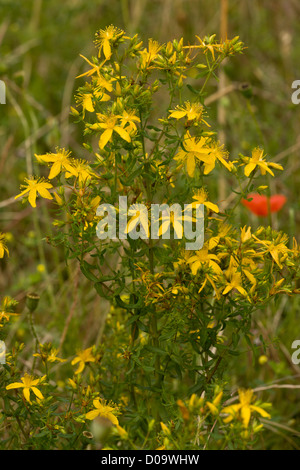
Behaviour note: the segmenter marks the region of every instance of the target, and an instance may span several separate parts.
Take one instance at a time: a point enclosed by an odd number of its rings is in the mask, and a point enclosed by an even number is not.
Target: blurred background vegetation
[[[300,139],[299,135],[300,107],[291,103],[292,82],[300,77],[300,4],[298,0],[145,0],[51,0],[0,0],[0,79],[6,83],[7,103],[0,106],[0,232],[7,233],[10,256],[0,260],[0,297],[10,295],[19,301],[18,311],[23,312],[26,293],[32,290],[42,296],[36,317],[41,339],[59,344],[63,335],[65,354],[74,354],[75,346],[88,347],[99,337],[107,307],[86,282],[75,263],[66,266],[62,252],[47,244],[46,235],[52,233],[53,212],[46,200],[39,200],[37,211],[13,198],[27,174],[41,175],[41,169],[34,160],[34,154],[53,151],[57,145],[72,150],[77,157],[84,156],[80,126],[74,125],[70,116],[70,106],[75,106],[74,93],[84,80],[75,77],[87,69],[79,54],[89,57],[96,54],[93,42],[95,31],[113,24],[123,29],[130,35],[137,33],[146,44],[149,37],[163,42],[182,37],[186,43],[194,41],[195,35],[204,36],[214,34],[223,39],[238,35],[247,47],[244,53],[224,63],[219,82],[211,81],[208,98],[210,119],[228,149],[233,160],[238,153],[248,154],[257,145],[263,146],[271,161],[281,163],[286,170],[270,181],[271,194],[285,194],[288,202],[279,213],[273,215],[273,226],[299,240]],[[259,387],[269,391],[263,396],[273,403],[273,423],[263,435],[266,448],[300,448],[300,402],[299,398],[300,368],[291,361],[291,343],[300,338],[299,319],[299,299],[284,297],[279,303],[253,318],[253,340],[257,347],[256,355],[242,341],[240,357],[234,357],[224,376],[231,387]],[[221,179],[215,183],[214,201],[229,206],[233,194],[230,180]],[[28,328],[20,316],[14,324],[7,342],[25,341],[25,352],[30,349]],[[241,205],[239,215],[241,225],[267,225],[268,220],[253,215]],[[280,388],[288,382],[290,389]]]

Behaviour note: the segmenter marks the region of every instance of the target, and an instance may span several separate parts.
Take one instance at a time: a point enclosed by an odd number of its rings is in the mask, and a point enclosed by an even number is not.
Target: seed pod
[[[40,298],[40,297],[38,294],[34,293],[28,293],[26,296],[26,305],[30,312],[32,313],[37,308]]]

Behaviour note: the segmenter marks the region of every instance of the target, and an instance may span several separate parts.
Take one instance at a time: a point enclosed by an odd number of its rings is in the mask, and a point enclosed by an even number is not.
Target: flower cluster
[[[31,367],[31,372],[22,373],[16,366],[17,349],[13,350],[3,376],[8,398],[5,413],[9,419],[13,414],[24,438],[31,445],[31,435],[59,448],[61,441],[70,446],[135,449],[177,449],[180,444],[188,449],[206,448],[212,441],[212,447],[251,446],[263,424],[259,419],[269,419],[268,405],[254,400],[252,390],[239,389],[236,403],[232,402],[223,379],[229,359],[237,353],[241,337],[250,349],[255,349],[252,331],[253,314],[264,310],[281,296],[298,294],[298,268],[300,251],[297,242],[270,225],[253,228],[249,223],[240,224],[240,212],[245,204],[257,215],[269,215],[284,206],[285,199],[269,195],[263,201],[252,195],[263,191],[262,181],[284,169],[255,144],[248,155],[232,155],[219,140],[204,100],[207,84],[225,58],[243,52],[244,46],[238,37],[218,42],[215,35],[203,38],[196,36],[195,44],[185,44],[183,38],[163,44],[151,39],[144,45],[137,35],[129,37],[120,29],[112,25],[97,32],[95,38],[96,56],[89,59],[82,56],[85,69],[77,77],[80,82],[71,114],[83,130],[83,153],[75,157],[72,150],[61,148],[40,150],[34,157],[41,166],[41,176],[28,176],[16,198],[22,198],[38,211],[37,197],[44,199],[55,209],[55,234],[46,240],[55,247],[62,246],[66,261],[78,262],[86,283],[82,288],[85,298],[97,294],[106,302],[95,303],[97,321],[101,322],[101,328],[89,327],[96,345],[77,350],[76,355],[65,359],[62,346],[66,330],[74,312],[70,311],[59,347],[40,342],[34,328],[32,308],[28,316],[35,347],[34,355],[24,364]],[[116,237],[97,237],[97,225],[104,219],[97,209],[100,203],[119,211],[119,195],[126,196],[130,205],[128,218]],[[185,250],[184,222],[194,223],[198,204],[203,206],[204,243],[200,249]],[[187,213],[164,209],[156,221],[159,225],[152,240],[152,223],[147,212],[138,212],[141,205],[147,209],[153,204],[186,205]],[[236,183],[235,200],[220,200],[218,182],[221,174]],[[0,327],[7,324],[14,313],[14,302],[7,297],[1,302]],[[5,236],[0,233],[0,259],[8,253]],[[80,329],[81,317],[73,322]],[[125,238],[128,233],[135,233],[137,237]]]

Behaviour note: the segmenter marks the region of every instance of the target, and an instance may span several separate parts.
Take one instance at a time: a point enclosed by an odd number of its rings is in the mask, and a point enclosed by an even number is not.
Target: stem
[[[159,348],[160,345],[158,335],[158,327],[155,309],[152,313],[150,320],[150,330],[152,337],[153,346]],[[144,184],[146,191],[147,204],[151,204],[152,200],[152,191],[151,185],[147,176],[147,171],[149,167],[149,163],[145,163],[145,167],[144,165],[146,175]],[[154,262],[153,245],[153,241],[150,234],[148,248],[148,253],[149,267],[151,274],[154,274]],[[161,366],[160,362],[160,358],[158,354],[156,354],[155,363],[155,367],[157,376],[156,383],[156,387],[160,385],[162,378],[160,374]],[[142,145],[144,156],[144,161],[146,158],[144,137],[142,134]],[[143,124],[141,110],[139,113],[140,119],[141,127],[143,130]],[[160,420],[159,414],[157,411],[157,422],[161,421]]]
[[[206,54],[206,58],[209,69],[209,71],[207,75],[203,85],[199,93],[199,95],[202,95],[207,84],[213,72],[218,66],[220,61],[218,57],[213,66],[210,65]]]
[[[82,424],[79,430],[79,431],[72,442],[71,443],[69,448],[72,449],[74,446],[76,442],[83,430],[83,428],[85,424]]]
[[[39,352],[38,351],[39,340],[36,332],[33,318],[33,314],[32,311],[29,311],[29,321],[31,332],[35,340],[35,353]],[[32,367],[32,371],[34,371],[36,359],[36,357],[35,356],[33,362]]]
[[[246,101],[247,104],[247,108],[251,116],[256,127],[256,128],[261,140],[261,142],[264,146],[266,149],[266,143],[265,138],[261,130],[258,122],[252,109],[248,98]],[[270,205],[270,179],[268,174],[266,174],[268,190],[267,188],[267,197],[268,217],[268,222],[270,227],[272,228],[272,217]]]
[[[209,384],[211,381],[219,366],[222,360],[225,356],[227,352],[227,349],[231,346],[232,342],[232,338],[231,340],[228,344],[226,349],[224,351],[218,358],[216,363],[212,371],[208,376],[206,379],[206,383]],[[240,327],[239,327],[236,332],[237,335],[240,330]]]
[[[252,175],[249,180],[246,187],[245,186],[244,193],[247,193],[248,189],[250,185],[251,184],[256,172],[256,168],[252,173]],[[243,196],[243,194],[241,194],[238,199],[236,203],[231,210],[231,214],[233,214],[236,208],[240,203],[241,200]]]
[[[26,441],[27,441],[28,437],[25,432],[20,420],[18,416],[15,416],[17,422],[23,435],[24,436]]]

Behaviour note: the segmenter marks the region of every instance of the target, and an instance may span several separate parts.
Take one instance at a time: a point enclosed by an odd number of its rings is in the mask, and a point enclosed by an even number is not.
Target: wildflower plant
[[[205,101],[209,80],[217,78],[218,68],[226,58],[243,52],[244,46],[238,37],[218,43],[216,36],[195,39],[195,44],[185,44],[183,38],[162,44],[150,38],[146,45],[135,35],[129,38],[125,32],[113,26],[97,32],[95,37],[96,55],[91,58],[82,57],[87,70],[78,76],[80,83],[71,114],[83,130],[83,151],[77,158],[64,147],[35,157],[47,175],[41,179],[29,174],[20,194],[36,210],[37,197],[47,198],[57,211],[55,225],[57,232],[50,241],[54,246],[63,245],[66,260],[76,259],[82,272],[100,296],[111,303],[100,345],[89,345],[84,349],[75,351],[69,365],[54,346],[36,343],[35,360],[41,361],[46,373],[39,379],[29,375],[20,376],[17,369],[6,366],[6,391],[23,387],[23,395],[7,395],[7,415],[11,416],[17,408],[24,439],[31,445],[28,429],[33,429],[34,420],[25,430],[22,422],[31,419],[32,407],[39,407],[44,425],[35,434],[47,445],[75,448],[83,440],[82,433],[91,430],[96,448],[153,449],[195,449],[251,446],[261,428],[258,417],[271,418],[264,406],[253,402],[252,391],[239,391],[240,403],[226,406],[226,386],[223,375],[228,359],[238,353],[239,340],[243,337],[252,349],[251,320],[254,313],[282,295],[297,293],[299,250],[296,240],[292,246],[288,236],[269,227],[239,226],[235,216],[237,207],[250,191],[255,191],[266,173],[273,177],[283,167],[270,161],[263,149],[255,148],[250,155],[231,155],[219,141]],[[151,219],[134,209],[141,203],[148,207],[154,204],[188,204],[193,215],[198,203],[204,206],[204,245],[198,250],[187,250],[180,220],[167,210],[160,218],[160,227],[156,238],[126,237],[131,231],[150,233]],[[99,204],[108,204],[118,209],[119,195],[126,196],[130,206],[128,223],[118,229],[118,237],[101,239],[97,236],[97,226],[102,219],[97,213]],[[224,173],[241,187],[229,209],[223,211],[211,184]],[[63,388],[66,398],[58,398],[60,389],[51,382],[51,371],[57,362],[60,368],[69,367],[69,377]],[[34,404],[30,397],[31,390],[38,400]],[[162,238],[168,230],[174,237]],[[1,255],[8,251],[3,241]],[[38,389],[43,384],[43,395]]]

